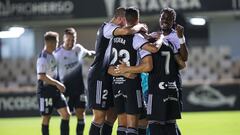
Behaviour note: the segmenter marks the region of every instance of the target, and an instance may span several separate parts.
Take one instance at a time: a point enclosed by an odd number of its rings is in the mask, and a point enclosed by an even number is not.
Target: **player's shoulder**
[[[78,43],[74,45],[74,48],[80,48],[84,47],[80,44]]]
[[[77,43],[77,45],[76,43],[72,49],[74,51],[78,51],[82,50],[83,46],[81,44]]]
[[[53,54],[55,55],[61,53],[64,49],[62,45],[59,46],[59,47],[54,50]]]
[[[166,36],[165,35],[164,41],[167,42],[171,42],[173,44],[178,46],[179,44],[180,46],[179,39],[175,30],[173,29],[171,33]]]
[[[174,39],[172,40],[178,39],[177,33],[176,30],[173,29],[169,35],[168,36],[169,39]]]
[[[143,36],[143,35],[139,33],[135,33],[133,37],[133,41],[141,42],[145,42],[144,43],[149,41],[143,37],[145,36]]]
[[[54,52],[54,53],[58,53],[59,52],[63,49],[62,45],[58,47],[57,47]]]
[[[110,22],[106,22],[103,29],[106,30],[107,30],[119,27],[119,26],[115,24]]]
[[[49,54],[45,51],[43,51],[39,54],[38,58],[42,58],[46,59],[48,55]]]
[[[48,55],[49,55],[46,51],[42,51],[39,55],[37,59],[37,63],[39,64],[42,63],[46,63],[47,61],[48,58],[49,60]]]
[[[119,26],[111,22],[107,22],[106,21],[105,26],[113,27],[117,27]]]
[[[144,36],[143,35],[139,33],[135,33],[134,36],[134,38],[140,38],[144,39]]]

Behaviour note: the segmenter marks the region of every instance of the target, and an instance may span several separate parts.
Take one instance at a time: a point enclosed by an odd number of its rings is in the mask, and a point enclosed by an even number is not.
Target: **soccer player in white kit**
[[[52,53],[55,49],[58,43],[58,33],[49,31],[51,32],[46,32],[44,36],[45,41],[45,45],[37,60],[37,76],[38,82],[37,91],[37,95],[39,103],[39,109],[42,116],[42,125],[41,132],[42,130],[42,135],[49,135],[49,123],[51,115],[53,108],[56,108],[58,112],[62,118],[60,127],[61,131],[61,135],[69,135],[69,120],[70,114],[69,110],[67,106],[66,100],[63,94],[62,94],[65,90],[65,86],[60,82],[55,79],[57,68],[56,67],[56,62],[54,57]]]
[[[66,92],[63,94],[66,96],[68,104],[69,107],[71,112],[75,112],[77,119],[76,135],[83,135],[84,125],[85,127],[84,119],[85,103],[86,105],[85,96],[85,88],[83,80],[82,71],[82,60],[84,56],[88,55],[90,56],[95,53],[94,51],[90,51],[86,49],[81,45],[76,43],[77,35],[76,30],[73,28],[68,28],[64,31],[64,35],[63,37],[64,43],[58,47],[54,53],[55,58],[57,62],[58,70],[58,76],[60,80],[66,87]]]

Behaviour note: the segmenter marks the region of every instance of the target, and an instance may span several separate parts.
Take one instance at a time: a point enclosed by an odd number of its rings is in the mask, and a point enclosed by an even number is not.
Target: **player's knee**
[[[138,124],[138,117],[135,115],[127,115],[127,127],[137,128]]]
[[[62,109],[60,109],[59,112],[62,118],[62,119],[67,120],[70,118],[70,114],[71,114],[69,110],[64,108]]]
[[[138,127],[147,127],[148,123],[147,119],[145,118],[146,119],[142,119],[138,121]]]
[[[51,117],[50,115],[45,115],[47,116],[42,116],[42,124],[44,125],[48,125]]]
[[[85,110],[81,108],[80,110],[79,108],[75,110],[76,112],[75,113],[77,114],[75,114],[78,119],[83,119],[85,114]]]
[[[117,118],[117,114],[115,113],[107,113],[106,117],[106,121],[110,123],[114,123],[115,122]]]
[[[126,114],[121,114],[119,115],[118,116],[118,125],[120,126],[127,127],[127,121]]]
[[[105,111],[101,111],[97,110],[99,111],[94,110],[93,113],[93,121],[98,124],[103,124],[105,120],[106,112]]]

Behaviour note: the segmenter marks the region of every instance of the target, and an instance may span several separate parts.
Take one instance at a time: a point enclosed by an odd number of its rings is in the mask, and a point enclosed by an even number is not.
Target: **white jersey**
[[[42,51],[37,60],[37,74],[39,74],[43,73],[49,75],[50,77],[54,77],[55,76],[57,72],[57,68],[56,61],[53,55],[46,52],[47,51]]]
[[[168,35],[163,38],[163,41],[167,43],[170,42],[171,42],[172,45],[174,45],[173,49],[174,48],[174,50],[173,50],[175,54],[176,53],[179,51],[180,47],[180,43],[179,39],[175,30],[171,30],[173,31]]]
[[[58,75],[61,82],[63,82],[64,76],[72,72],[77,66],[77,65],[81,63],[82,57],[83,57],[87,54],[87,50],[81,45],[79,44],[75,44],[72,49],[73,50],[67,50],[63,48],[63,46],[58,47],[54,53],[54,56],[57,62],[58,68]]]
[[[107,23],[106,24],[103,29],[103,36],[108,39],[114,38],[113,37],[114,35],[113,34],[116,29],[120,27],[119,26],[113,23],[109,22]]]
[[[133,48],[136,50],[138,50],[140,58],[142,59],[144,57],[151,54],[151,53],[145,50],[141,49],[146,43],[149,43],[148,40],[145,39],[141,34],[137,33],[136,33],[133,38]]]

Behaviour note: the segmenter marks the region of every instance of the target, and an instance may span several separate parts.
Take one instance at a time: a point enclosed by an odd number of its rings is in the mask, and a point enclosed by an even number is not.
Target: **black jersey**
[[[127,63],[128,66],[135,66],[137,64],[138,58],[137,60],[138,55],[137,54],[137,50],[134,49],[132,44],[133,42],[133,35],[128,35],[130,36],[115,36],[112,40],[112,60],[110,64],[114,66],[120,64],[120,61]]]
[[[109,64],[110,60],[110,51],[108,51],[109,43],[110,39],[113,35],[114,30],[117,28],[118,28],[118,26],[112,23],[104,23],[98,30],[95,45],[95,49],[96,55],[90,69],[92,69],[91,70],[95,76],[98,75],[103,75],[107,72],[107,68]]]
[[[149,74],[149,92],[147,110],[148,118],[151,122],[153,120],[156,121],[167,121],[181,118],[180,110],[179,99],[178,89],[176,84],[178,80],[178,66],[174,57],[175,57],[176,48],[169,42],[169,44],[167,44],[163,43],[163,44],[157,53],[152,54],[153,62],[153,69]]]
[[[148,42],[148,41],[143,38],[140,34],[134,34],[136,35],[120,36],[116,36],[112,38],[112,50],[111,61],[110,65],[116,66],[116,65],[120,64],[120,60],[121,61],[125,63],[129,66],[134,66],[138,65],[140,59],[150,54],[150,53],[146,51],[141,49],[141,48],[144,44]]]
[[[163,44],[160,49],[157,53],[152,54],[153,62],[153,69],[149,74],[149,84],[150,90],[156,89],[155,88],[156,86],[160,88],[161,89],[165,89],[166,86],[171,87],[168,85],[175,87],[176,83],[177,80],[178,82],[178,76],[179,72],[177,66],[178,68],[178,66],[174,57],[175,54],[173,50],[174,50],[174,46],[169,42],[168,41],[169,45]]]
[[[129,79],[123,76],[119,76],[113,77],[112,87],[113,91],[114,99],[114,105],[116,108],[116,112],[119,114],[123,113],[132,114],[139,114],[143,107],[142,102],[141,87],[140,74],[138,74],[138,76],[134,79]],[[113,37],[111,41],[112,43],[112,54],[110,66],[111,65],[115,66],[121,63],[119,62],[121,61],[127,64],[127,66],[134,66],[138,65],[140,59],[148,55],[150,55],[150,53],[140,48],[149,41],[145,40],[142,35],[138,34],[133,34],[135,35],[123,36],[117,36]]]

